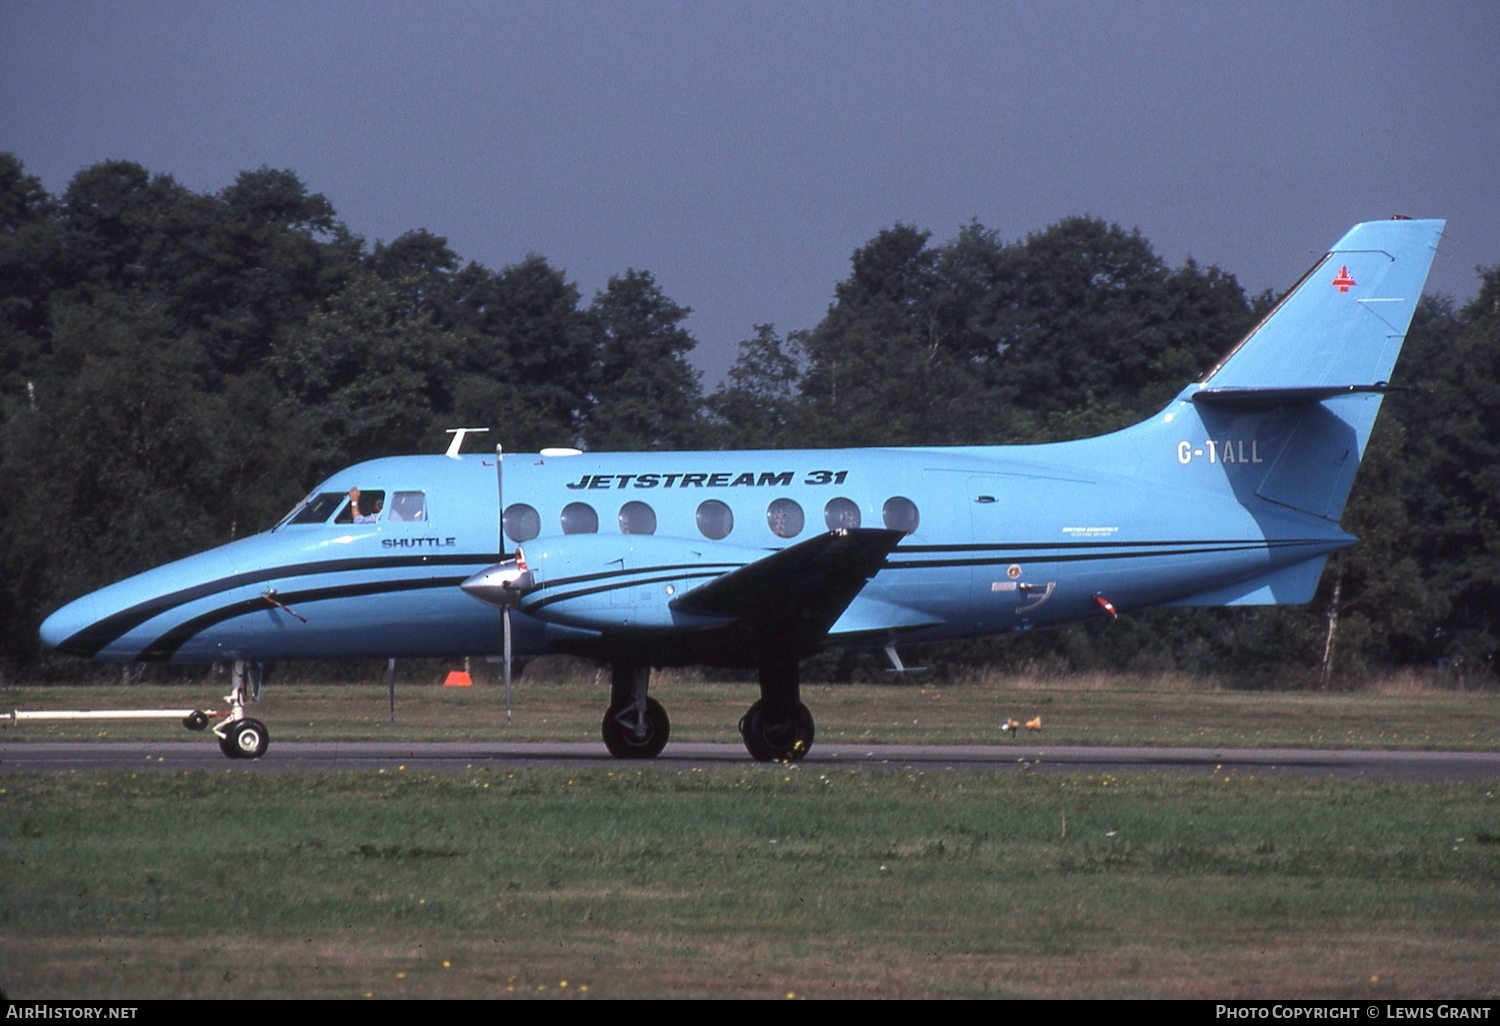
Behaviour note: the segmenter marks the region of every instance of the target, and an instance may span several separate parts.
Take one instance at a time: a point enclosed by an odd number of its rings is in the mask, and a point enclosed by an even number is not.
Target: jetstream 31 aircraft
[[[267,749],[267,728],[246,715],[246,664],[271,660],[505,654],[533,655],[567,653],[608,662],[613,675],[603,740],[616,757],[655,757],[669,739],[669,717],[648,692],[650,667],[701,664],[758,669],[760,696],[739,723],[749,753],[761,760],[799,759],[813,742],[814,721],[799,696],[798,661],[826,646],[880,646],[964,638],[1102,617],[1148,606],[1303,604],[1312,597],[1327,555],[1356,541],[1337,525],[1443,228],[1443,221],[1394,219],[1354,227],[1229,355],[1149,420],[1110,435],[1057,444],[934,448],[583,454],[567,449],[520,455],[413,456],[366,461],[332,476],[272,530],[130,578],[68,604],[43,623],[42,638],[58,650],[98,660],[234,663],[234,694],[214,732],[230,757],[258,757]]]

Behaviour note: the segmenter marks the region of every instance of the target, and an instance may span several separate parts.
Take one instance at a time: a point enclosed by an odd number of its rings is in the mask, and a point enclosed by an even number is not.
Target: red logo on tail
[[[1350,287],[1357,284],[1351,275],[1346,265],[1342,265],[1340,269],[1339,275],[1332,280],[1331,284],[1337,286],[1341,293],[1347,293]]]

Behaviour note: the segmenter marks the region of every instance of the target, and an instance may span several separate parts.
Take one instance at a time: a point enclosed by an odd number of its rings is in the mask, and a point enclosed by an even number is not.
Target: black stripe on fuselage
[[[974,552],[969,558],[888,560],[884,569],[899,569],[991,566],[1023,562],[1038,564],[1152,558],[1279,549],[1300,546],[1328,547],[1329,542],[1322,540],[1271,540],[1267,541],[1112,543],[1080,543],[1076,545],[1004,545],[926,546],[896,549],[892,557],[911,552]],[[1132,551],[1101,552],[1099,548],[1122,548],[1131,545]],[[1070,548],[1092,549],[1084,552],[1058,552]]]
[[[1010,554],[964,559],[891,561],[886,564],[886,569],[898,569],[995,566],[1025,562],[1031,565],[1080,562],[1156,559],[1180,556],[1257,551],[1264,546],[1244,545],[1129,552],[1056,554],[1048,555],[1029,554],[1025,556]]]
[[[1109,541],[1030,543],[974,543],[919,545],[900,545],[893,554],[910,553],[1023,551],[1122,549],[1158,549],[1179,546],[1253,546],[1280,547],[1300,545],[1329,544],[1331,539],[1206,539],[1191,538],[1163,541]]]
[[[59,644],[58,649],[72,654],[90,657],[134,628],[181,605],[238,587],[282,578],[351,571],[415,567],[467,565],[488,566],[505,557],[496,554],[428,555],[359,557],[265,568],[232,575],[159,596],[104,617]]]
[[[257,597],[230,604],[190,618],[163,634],[148,645],[134,659],[141,662],[168,662],[184,644],[203,630],[236,617],[275,609],[264,597]],[[278,594],[277,600],[288,607],[303,606],[327,600],[458,586],[467,577],[445,577],[370,581],[355,584],[332,586]]]
[[[914,560],[889,558],[882,569],[903,569],[990,566],[1022,561],[1041,563],[1204,554],[1329,544],[1328,540],[1112,542],[976,544],[902,546],[891,553],[891,558],[911,553],[973,553],[970,558]],[[355,558],[289,565],[236,574],[157,597],[104,618],[58,645],[60,650],[90,657],[131,629],[178,606],[240,586],[289,577],[367,570],[430,566],[489,565],[501,557],[492,554],[426,555]],[[686,579],[712,578],[744,565],[740,563],[666,565],[606,571],[563,578],[544,584],[540,590],[553,593],[523,607],[529,612],[560,601],[623,588]],[[259,595],[193,617],[158,637],[135,658],[142,661],[167,661],[192,636],[217,623],[270,607]],[[279,594],[278,600],[288,605],[356,596],[459,585],[466,577],[366,582]],[[614,583],[589,588],[556,591],[566,586],[615,579]],[[1106,548],[1135,550],[1109,553],[1096,551]],[[1089,551],[1057,554],[1068,549]],[[1210,547],[1170,548],[1193,545]],[[642,574],[665,575],[641,578]]]

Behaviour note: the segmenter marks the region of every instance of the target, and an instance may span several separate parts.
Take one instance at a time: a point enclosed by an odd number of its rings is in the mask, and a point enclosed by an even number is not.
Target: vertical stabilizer
[[[1208,390],[1254,390],[1363,387],[1388,382],[1428,273],[1445,222],[1438,220],[1400,220],[1361,223],[1350,230],[1253,331],[1199,383]]]
[[[1340,518],[1442,233],[1444,221],[1401,219],[1358,224],[1289,292],[1272,312],[1184,398],[1192,399],[1208,431],[1253,432],[1270,460],[1254,492],[1261,499],[1334,521]]]

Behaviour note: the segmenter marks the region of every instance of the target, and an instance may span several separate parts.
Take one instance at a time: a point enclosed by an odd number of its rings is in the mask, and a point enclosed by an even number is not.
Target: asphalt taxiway
[[[1500,752],[1379,751],[1375,750],[1185,748],[992,745],[889,745],[817,744],[799,766],[860,771],[954,771],[1032,773],[1118,773],[1171,772],[1219,776],[1285,776],[1425,782],[1500,779]],[[0,773],[38,772],[183,771],[315,772],[388,770],[430,771],[540,767],[600,767],[617,765],[601,743],[521,742],[275,742],[259,760],[228,760],[211,740],[194,742],[0,742]],[[671,743],[658,759],[631,764],[667,771],[731,765],[757,766],[738,743]]]

